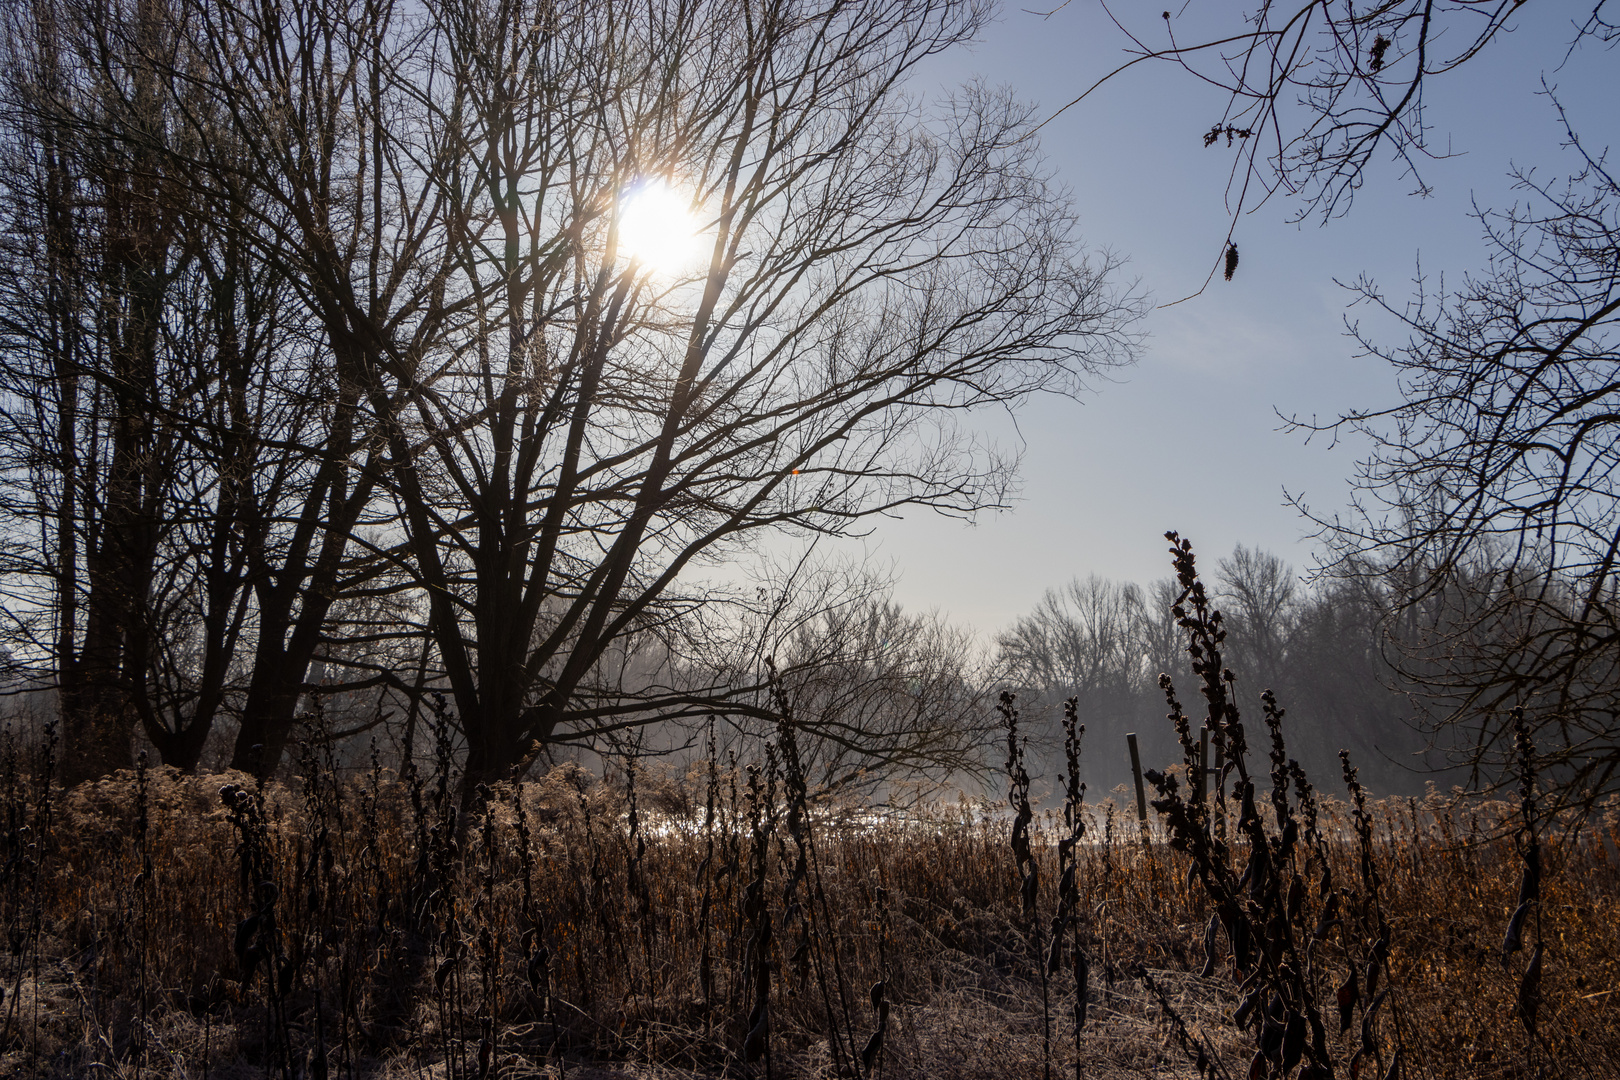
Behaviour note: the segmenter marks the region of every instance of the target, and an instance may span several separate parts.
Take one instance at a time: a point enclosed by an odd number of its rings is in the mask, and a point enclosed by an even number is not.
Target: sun
[[[619,242],[622,252],[645,269],[657,273],[677,272],[692,263],[698,255],[698,226],[687,199],[662,180],[650,179],[635,184],[621,196],[619,211]]]

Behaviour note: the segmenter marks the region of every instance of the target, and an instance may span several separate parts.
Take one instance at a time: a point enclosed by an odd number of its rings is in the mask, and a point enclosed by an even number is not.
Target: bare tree
[[[1142,663],[1145,654],[1137,634],[1144,615],[1143,593],[1138,586],[1113,582],[1094,575],[1083,580],[1076,578],[1060,589],[1048,589],[1034,612],[1020,618],[997,639],[1002,656],[1016,684],[1055,689],[1063,696],[1080,695],[1084,697],[1132,691],[1144,678]]]
[[[1023,107],[979,87],[926,109],[902,92],[907,74],[928,56],[971,38],[989,15],[980,2],[582,5],[464,0],[420,6],[327,1],[238,7],[177,3],[171,25],[186,47],[165,52],[128,39],[106,42],[101,56],[140,55],[184,127],[218,132],[189,142],[132,137],[214,212],[246,260],[283,280],[302,312],[321,389],[308,426],[278,444],[297,466],[244,572],[255,593],[241,639],[254,650],[233,763],[265,771],[280,758],[312,660],[345,651],[325,644],[345,592],[412,590],[467,739],[469,785],[508,774],[538,744],[650,721],[690,706],[687,694],[625,702],[621,661],[638,635],[667,635],[711,599],[700,572],[775,534],[847,533],[869,515],[915,504],[962,515],[1003,502],[1013,462],[988,450],[957,419],[976,407],[1012,405],[1033,391],[1077,389],[1081,375],[1127,358],[1133,302],[1109,290],[1110,261],[1081,253],[1068,209],[1047,185]],[[627,234],[627,198],[650,185],[679,192],[703,246],[691,263],[657,267]]]
[[[1272,553],[1238,544],[1230,557],[1219,560],[1215,596],[1228,627],[1230,651],[1236,668],[1258,689],[1275,686],[1284,673],[1286,647],[1292,634],[1291,622],[1296,613],[1294,570]]]
[[[770,736],[783,721],[791,723],[807,781],[819,790],[872,793],[887,786],[890,798],[900,795],[894,782],[959,781],[978,775],[986,764],[985,749],[994,739],[992,700],[1001,683],[991,657],[970,631],[953,626],[937,613],[908,614],[891,600],[891,584],[865,567],[826,565],[809,553],[785,566],[764,567],[759,576],[770,584],[705,610],[703,639],[682,649],[677,683],[693,690],[699,718],[721,717],[722,730],[746,736]]]
[[[49,645],[66,733],[74,751],[63,764],[69,780],[98,775],[129,761],[129,742],[139,718],[152,716],[149,676],[157,659],[162,628],[152,595],[160,588],[181,435],[173,407],[186,392],[165,341],[165,319],[174,282],[191,264],[166,194],[172,183],[136,132],[162,130],[166,111],[150,67],[138,62],[117,68],[108,84],[82,80],[74,40],[43,5],[8,11],[8,134],[12,135],[6,180],[11,202],[13,241],[7,253],[5,389],[15,404],[6,419],[7,510],[47,531],[45,542],[8,568],[23,583],[12,595],[35,620],[30,630]],[[106,21],[151,52],[166,48],[166,28],[152,4],[112,13]],[[122,129],[133,137],[113,141],[83,137],[86,125]]]
[[[1175,598],[1158,582],[1145,594],[1139,586],[1090,576],[1047,591],[1034,611],[1016,620],[997,640],[999,660],[1008,684],[1019,691],[1034,740],[1031,758],[1036,773],[1055,776],[1062,761],[1057,719],[1059,703],[1074,696],[1092,748],[1103,748],[1082,763],[1082,776],[1089,785],[1107,785],[1123,777],[1124,734],[1135,730],[1150,761],[1170,755],[1174,747],[1174,734],[1162,722],[1163,703],[1156,689],[1160,671],[1179,671],[1168,601]]]
[[[1324,523],[1346,571],[1378,574],[1395,595],[1397,616],[1391,624],[1408,653],[1408,674],[1432,687],[1433,727],[1452,754],[1489,782],[1512,751],[1508,713],[1522,705],[1536,727],[1537,745],[1568,798],[1588,803],[1617,786],[1620,752],[1615,571],[1620,538],[1615,405],[1620,398],[1620,360],[1615,349],[1620,318],[1620,187],[1599,158],[1587,157],[1581,174],[1558,186],[1521,174],[1520,183],[1542,209],[1481,215],[1493,253],[1489,268],[1450,293],[1395,307],[1368,281],[1359,286],[1364,299],[1402,320],[1411,336],[1398,350],[1362,342],[1401,373],[1404,401],[1389,410],[1348,414],[1339,423],[1370,436],[1375,446],[1358,481],[1367,501],[1357,519]]]
[[[909,778],[978,775],[987,764],[985,750],[994,737],[992,698],[997,685],[988,660],[970,632],[950,625],[938,614],[908,614],[892,603],[872,602],[851,609],[827,611],[797,635],[780,657],[783,700],[794,722],[808,733],[807,775],[825,787],[858,790]]]
[[[12,402],[4,432],[7,534],[38,528],[39,541],[10,545],[7,581],[9,627],[33,657],[48,657],[66,725],[68,777],[87,779],[129,764],[132,737],[139,728],[169,763],[194,768],[218,717],[240,719],[245,760],[280,757],[264,736],[289,729],[311,660],[325,644],[335,599],[378,579],[380,562],[367,551],[349,558],[350,534],[373,499],[376,470],[351,486],[347,477],[370,444],[354,422],[355,386],[344,389],[300,294],[301,268],[276,244],[290,212],[269,188],[242,181],[261,161],[208,86],[216,70],[190,37],[181,5],[145,0],[127,7],[101,3],[16,5],[6,10],[6,187],[14,226],[3,279],[4,387]]]

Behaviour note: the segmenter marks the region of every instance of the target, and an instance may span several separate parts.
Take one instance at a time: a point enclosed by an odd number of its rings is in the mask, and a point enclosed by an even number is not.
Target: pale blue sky
[[[1207,567],[1239,542],[1271,549],[1304,571],[1312,559],[1306,524],[1284,502],[1284,487],[1329,512],[1345,505],[1358,446],[1312,441],[1280,430],[1276,413],[1326,416],[1394,401],[1394,376],[1378,361],[1358,358],[1342,327],[1349,295],[1333,283],[1369,273],[1394,297],[1407,296],[1418,261],[1432,282],[1481,267],[1487,255],[1469,201],[1500,208],[1515,200],[1506,174],[1511,163],[1535,166],[1550,177],[1574,169],[1551,103],[1536,94],[1546,75],[1590,149],[1620,145],[1620,56],[1589,43],[1563,64],[1572,21],[1590,12],[1590,3],[1525,4],[1540,17],[1426,92],[1434,146],[1450,144],[1456,156],[1425,166],[1433,197],[1412,197],[1413,182],[1381,159],[1347,219],[1288,225],[1297,206],[1279,198],[1241,220],[1235,237],[1243,258],[1234,282],[1214,281],[1202,297],[1150,314],[1141,362],[1082,401],[1042,399],[1019,414],[1024,482],[1017,508],[967,525],[920,512],[878,524],[871,538],[849,549],[895,567],[898,600],[911,609],[937,608],[990,634],[1033,606],[1045,588],[1086,573],[1143,582],[1169,573],[1161,533],[1172,526],[1193,540]],[[1222,202],[1228,152],[1202,148],[1200,137],[1225,106],[1218,93],[1167,66],[1141,65],[1047,125],[1042,143],[1061,184],[1071,190],[1087,240],[1129,257],[1128,270],[1160,304],[1195,291],[1219,252],[1229,222]],[[1125,42],[1093,0],[1077,0],[1047,18],[1009,7],[975,50],[946,57],[928,74],[944,85],[979,76],[1053,111],[1122,59]],[[1144,33],[1155,31],[1160,7],[1131,3],[1115,13]],[[1018,438],[1010,426],[987,417],[984,423],[1003,440]]]

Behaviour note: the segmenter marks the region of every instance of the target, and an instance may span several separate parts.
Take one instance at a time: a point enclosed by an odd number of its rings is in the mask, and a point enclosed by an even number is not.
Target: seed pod
[[[242,970],[240,978],[240,985],[244,988],[250,985],[256,972],[258,965],[265,955],[262,946],[255,945],[246,950],[240,960]]]
[[[1347,1031],[1353,1019],[1355,1006],[1359,998],[1359,989],[1353,968],[1347,974],[1344,982],[1337,988],[1336,997],[1339,1010],[1341,1036]]]
[[[1267,1005],[1259,1042],[1259,1048],[1265,1057],[1274,1062],[1280,1062],[1286,1027],[1286,1014],[1282,1000],[1274,994]]]
[[[1296,873],[1293,877],[1287,897],[1288,923],[1298,925],[1303,908],[1306,889],[1305,882],[1302,876]]]
[[[1313,936],[1318,941],[1324,940],[1333,926],[1338,920],[1338,908],[1339,902],[1337,893],[1324,891],[1325,898],[1320,916],[1316,925]]]
[[[1361,1029],[1361,1044],[1364,1051],[1369,1054],[1374,1054],[1377,1048],[1372,1035],[1373,1025],[1377,1010],[1389,992],[1387,988],[1374,997],[1364,1013]]]
[[[1251,966],[1255,951],[1253,946],[1249,924],[1246,918],[1239,916],[1228,926],[1229,937],[1236,966],[1240,973],[1248,971]]]
[[[750,1063],[759,1060],[764,1054],[767,1046],[769,1029],[768,1024],[769,1016],[768,1009],[763,1001],[755,1006],[749,1018],[749,1029],[744,1044],[744,1061]]]
[[[541,948],[532,955],[527,964],[526,976],[532,991],[538,996],[546,996],[549,986],[549,949]]]
[[[1261,992],[1257,989],[1248,993],[1241,1001],[1233,1016],[1234,1022],[1240,1030],[1246,1028],[1249,1020],[1260,1003]]]
[[[1528,965],[1520,983],[1517,1001],[1517,1010],[1521,1021],[1533,1036],[1539,1004],[1539,987],[1542,971],[1543,945],[1538,942],[1533,951]]]
[[[1291,1072],[1303,1056],[1306,1043],[1308,1027],[1304,1016],[1296,1012],[1289,1015],[1286,1021],[1281,1050],[1282,1060],[1282,1067],[1284,1074]]]
[[[1263,1024],[1260,1037],[1260,1052],[1268,1059],[1274,1062],[1280,1062],[1285,1032],[1285,1026],[1268,1019]]]
[[[1212,914],[1206,926],[1204,938],[1205,962],[1199,974],[1201,978],[1209,978],[1214,972],[1216,961],[1217,937],[1220,924],[1219,916]]]
[[[743,1051],[744,1061],[750,1063],[757,1061],[763,1057],[768,1039],[768,1030],[767,1019],[762,1016],[758,1023],[749,1031],[745,1039]]]
[[[1280,913],[1273,913],[1266,925],[1265,931],[1264,948],[1265,955],[1274,967],[1281,965],[1288,936],[1287,924]]]
[[[1036,910],[1036,901],[1038,886],[1038,872],[1032,862],[1023,880],[1021,892],[1024,915],[1026,919],[1033,918]]]
[[[233,950],[239,961],[243,963],[250,943],[262,920],[261,915],[255,914],[243,920],[234,931]]]
[[[290,963],[282,963],[278,974],[277,987],[278,998],[286,998],[291,992],[298,967]]]
[[[1512,953],[1519,951],[1522,947],[1522,929],[1531,904],[1527,901],[1519,904],[1510,919],[1501,947],[1501,957],[1504,964]]]
[[[1518,904],[1523,905],[1540,897],[1541,864],[1539,842],[1531,840],[1524,854],[1525,865],[1518,897]]]
[[[876,1059],[882,1048],[884,1031],[880,1028],[870,1036],[861,1053],[861,1058],[863,1070],[870,1072]]]
[[[1240,832],[1250,825],[1259,822],[1259,818],[1254,799],[1254,786],[1252,781],[1244,781],[1241,792],[1240,813],[1237,828]],[[1264,849],[1257,846],[1255,850],[1256,855]]]

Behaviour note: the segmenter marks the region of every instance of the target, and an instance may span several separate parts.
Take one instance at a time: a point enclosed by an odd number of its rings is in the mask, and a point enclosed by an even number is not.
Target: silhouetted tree
[[[131,182],[168,184],[131,205],[202,229],[169,242],[216,290],[209,331],[226,344],[247,299],[227,300],[233,282],[270,282],[294,332],[268,354],[308,379],[292,394],[273,364],[236,383],[281,404],[308,393],[290,426],[252,431],[252,455],[212,448],[221,495],[209,529],[226,562],[205,574],[197,538],[175,562],[218,588],[197,619],[236,611],[236,766],[266,773],[280,760],[315,665],[369,664],[349,675],[388,681],[382,663],[354,658],[389,639],[366,605],[379,600],[450,695],[466,742],[468,787],[507,775],[542,744],[653,721],[692,708],[692,693],[623,678],[626,657],[676,645],[682,623],[718,595],[694,583],[701,569],[748,551],[767,534],[846,534],[871,515],[910,505],[963,514],[1004,503],[1012,466],[957,422],[968,409],[1014,405],[1032,392],[1078,389],[1080,375],[1126,359],[1133,302],[1110,291],[1111,262],[1080,250],[1069,209],[1046,181],[1025,110],[1003,94],[972,86],[927,111],[901,92],[906,76],[931,55],[971,39],[990,14],[977,0],[561,7],[513,0],[416,5],[330,0],[227,6],[146,0],[132,7],[135,31],[86,2],[46,19],[79,45],[63,64],[75,85],[114,89],[127,69],[167,118],[159,125],[91,124],[90,135],[142,164]],[[628,238],[627,200],[651,186],[678,193],[700,240],[690,261],[656,266]],[[137,395],[142,415],[166,415],[144,379],[113,378],[105,391]],[[203,410],[184,421],[222,439],[233,426]],[[46,97],[33,114],[69,121],[74,105]],[[152,582],[123,575],[129,595],[152,602]],[[232,384],[210,373],[205,400]]]

